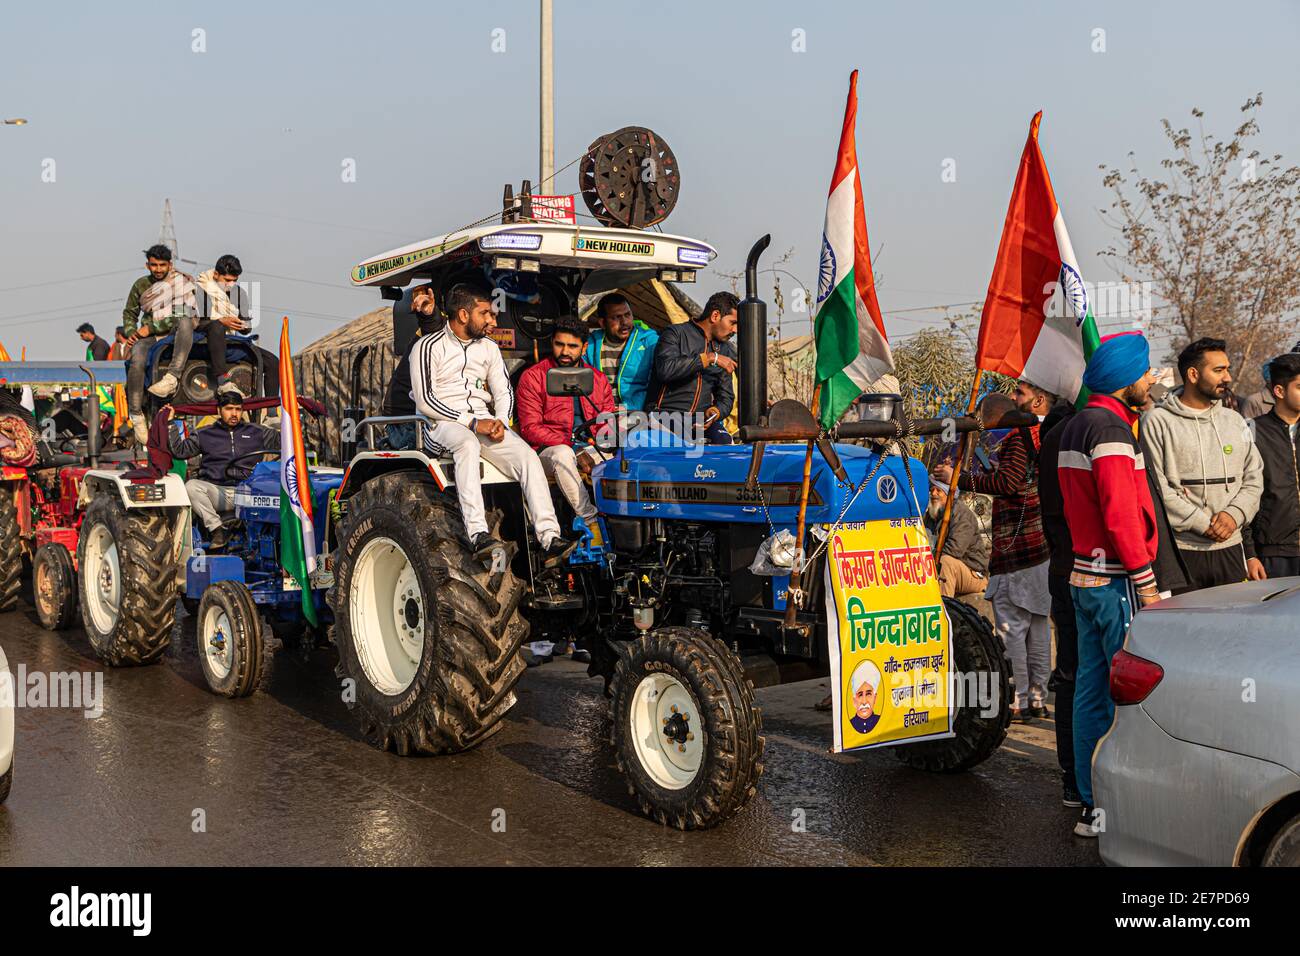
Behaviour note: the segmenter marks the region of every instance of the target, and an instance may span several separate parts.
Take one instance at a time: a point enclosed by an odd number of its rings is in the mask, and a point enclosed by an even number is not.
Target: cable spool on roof
[[[594,217],[605,226],[643,229],[664,221],[675,207],[680,189],[680,177],[676,159],[668,145],[653,131],[640,127],[627,127],[601,137],[591,144],[579,167],[579,182],[585,202]]]

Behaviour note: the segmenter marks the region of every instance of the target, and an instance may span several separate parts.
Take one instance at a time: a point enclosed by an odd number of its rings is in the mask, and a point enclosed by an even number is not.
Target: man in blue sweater
[[[615,405],[625,407],[630,411],[642,411],[645,407],[646,395],[652,371],[654,353],[659,337],[657,332],[635,319],[629,301],[620,293],[614,292],[601,297],[595,310],[601,326],[590,337],[583,358],[586,363],[600,370],[613,387]]]

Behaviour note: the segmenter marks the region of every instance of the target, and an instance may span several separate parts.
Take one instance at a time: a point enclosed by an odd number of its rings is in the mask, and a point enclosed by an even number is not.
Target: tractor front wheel
[[[204,592],[197,613],[196,631],[201,669],[210,688],[215,694],[229,698],[240,698],[252,695],[257,689],[264,674],[266,650],[261,616],[248,588],[238,581],[223,580],[209,586]]]
[[[971,606],[946,597],[944,603],[951,624],[950,637],[951,657],[956,673],[962,677],[975,676],[977,686],[973,689],[964,681],[957,681],[967,691],[953,721],[954,737],[891,747],[897,759],[914,769],[946,773],[965,771],[981,763],[996,751],[1007,735],[1012,697],[1011,664],[1004,647],[987,621]]]
[[[613,743],[618,765],[643,812],[661,824],[685,830],[714,827],[736,814],[754,794],[763,768],[764,739],[761,735],[761,712],[754,701],[752,684],[745,678],[739,662],[726,646],[705,631],[682,627],[656,629],[622,649],[611,684]]]
[[[77,612],[77,588],[76,575],[69,552],[63,545],[51,542],[38,548],[33,559],[32,584],[37,613],[43,628],[52,631],[64,630],[72,624]]]

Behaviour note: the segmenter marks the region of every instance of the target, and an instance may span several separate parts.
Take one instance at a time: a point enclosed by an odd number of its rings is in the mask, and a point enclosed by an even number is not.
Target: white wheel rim
[[[119,617],[122,590],[120,564],[116,544],[110,531],[105,525],[99,524],[92,528],[85,552],[85,566],[82,571],[86,581],[84,591],[92,622],[99,633],[106,634],[112,631]]]
[[[631,704],[630,727],[638,762],[655,783],[667,789],[678,790],[687,787],[698,774],[703,758],[705,739],[702,719],[687,688],[673,676],[663,673],[654,673],[642,679],[635,689]]]
[[[404,692],[414,681],[423,654],[425,618],[423,597],[415,571],[402,547],[388,537],[377,537],[367,543],[356,560],[349,595],[350,622],[358,660],[367,679],[383,694],[393,696]]]
[[[218,606],[214,605],[209,607],[203,616],[198,629],[200,649],[206,659],[209,670],[217,680],[224,680],[231,672],[233,655],[232,646],[233,630],[228,615]]]

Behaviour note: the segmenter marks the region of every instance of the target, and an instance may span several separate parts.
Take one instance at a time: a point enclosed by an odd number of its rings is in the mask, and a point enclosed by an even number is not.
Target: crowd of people
[[[981,473],[960,473],[958,489],[993,496],[991,563],[969,508],[956,499],[939,566],[945,596],[983,592],[991,602],[995,624],[1012,661],[1015,689],[1012,719],[1021,722],[1048,716],[1047,692],[1056,693],[1056,738],[1065,805],[1080,808],[1077,835],[1096,836],[1090,759],[1114,716],[1108,689],[1110,660],[1121,647],[1135,612],[1163,598],[1215,586],[1300,573],[1300,478],[1297,474],[1297,424],[1300,420],[1300,353],[1280,354],[1265,366],[1267,397],[1251,396],[1259,413],[1249,420],[1228,404],[1233,376],[1226,341],[1203,337],[1185,347],[1176,359],[1181,385],[1154,399],[1149,343],[1135,331],[1105,337],[1089,361],[1082,381],[1089,397],[1080,409],[1024,379],[1016,383],[1015,404],[1038,417],[1039,425],[1014,430],[1000,444],[995,465]],[[927,524],[937,530],[954,468],[937,465]],[[1049,616],[1056,630],[1055,667],[1050,668]]]
[[[1224,340],[1202,337],[1178,354],[1179,385],[1155,401],[1148,341],[1136,331],[1105,337],[1088,362],[1082,382],[1090,396],[1081,409],[1024,378],[1017,382],[1012,400],[1040,424],[1015,429],[1000,443],[995,466],[958,475],[958,491],[993,497],[991,550],[972,510],[956,497],[939,563],[939,581],[945,597],[984,593],[1013,666],[1013,722],[1048,718],[1048,693],[1056,693],[1055,726],[1065,805],[1080,808],[1079,836],[1095,836],[1090,768],[1093,750],[1114,716],[1108,692],[1109,664],[1137,610],[1164,597],[1219,585],[1300,573],[1300,445],[1300,351],[1280,355],[1264,366],[1265,388],[1238,404],[1231,394],[1231,363]],[[495,339],[496,318],[487,284],[464,282],[451,288],[441,317],[430,286],[413,289],[414,338],[394,343],[399,358],[383,402],[385,416],[425,418],[424,450],[451,459],[469,547],[484,557],[500,546],[488,526],[482,497],[480,461],[486,460],[522,486],[529,522],[547,565],[559,564],[576,546],[557,520],[548,479],[598,542],[600,531],[586,479],[603,458],[602,425],[615,408],[693,418],[708,443],[731,443],[724,422],[734,406],[736,296],[722,291],[709,298],[697,319],[656,331],[636,319],[627,297],[615,291],[598,300],[593,327],[571,315],[557,319],[549,342],[551,353],[512,383]],[[112,345],[85,323],[78,330],[90,358],[129,361],[127,402],[138,442],[148,441],[141,410],[148,350],[140,339],[174,333],[176,344],[166,371],[148,390],[163,399],[175,392],[196,331],[205,333],[222,413],[208,438],[232,444],[242,394],[230,379],[225,360],[225,332],[247,330],[249,317],[238,258],[226,254],[196,280],[174,269],[170,250],[160,244],[145,251],[147,274],[133,283]],[[206,468],[194,498],[200,518],[218,540],[233,480]],[[550,369],[584,366],[593,374],[590,395],[552,396],[546,386]],[[955,469],[942,463],[934,467],[925,524],[936,539]],[[416,447],[414,420],[390,423],[384,442],[392,450]],[[246,429],[249,447],[272,439]]]

